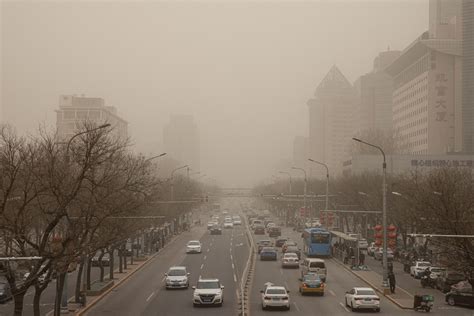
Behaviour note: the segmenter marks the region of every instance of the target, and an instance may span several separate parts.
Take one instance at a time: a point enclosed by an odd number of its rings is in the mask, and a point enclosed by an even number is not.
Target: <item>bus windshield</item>
[[[330,235],[329,234],[313,233],[311,236],[311,241],[312,243],[323,244],[329,243],[330,237]]]

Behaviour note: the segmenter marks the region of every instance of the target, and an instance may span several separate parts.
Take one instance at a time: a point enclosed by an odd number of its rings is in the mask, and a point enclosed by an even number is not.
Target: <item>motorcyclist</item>
[[[431,272],[429,267],[427,267],[423,273],[421,277],[425,277],[430,278]]]

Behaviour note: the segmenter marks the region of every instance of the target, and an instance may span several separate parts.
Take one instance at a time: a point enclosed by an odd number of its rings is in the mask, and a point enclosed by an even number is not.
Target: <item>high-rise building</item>
[[[354,123],[355,108],[357,103],[357,97],[354,89],[352,85],[335,65],[333,66],[317,88],[313,99],[308,100],[309,112],[309,142],[311,158],[324,163],[328,164],[332,175],[340,174],[342,170],[342,162],[350,147],[351,139],[354,135],[355,130]],[[324,176],[325,172],[317,172],[320,168],[316,169],[312,166],[312,174],[316,174]]]
[[[461,16],[462,0],[429,0],[429,38],[446,39],[456,39],[460,40],[462,37],[462,27],[460,22]]]
[[[438,39],[429,37],[429,32],[425,32],[405,49],[401,54],[386,70],[394,79],[393,106],[393,127],[396,134],[398,145],[405,148],[408,153],[415,154],[440,154],[461,150],[461,68],[462,64],[461,55],[461,41],[456,39]]]
[[[463,134],[463,152],[474,152],[474,0],[463,0],[462,9],[463,51],[463,74],[462,95],[463,99],[462,104],[462,112],[463,122],[462,126]]]
[[[309,141],[308,137],[301,136],[297,136],[294,138],[293,147],[293,166],[301,167],[303,168],[308,165],[308,160],[310,154],[309,151]]]
[[[105,105],[104,99],[81,96],[69,95],[61,95],[59,99],[59,109],[56,110],[57,116],[57,128],[58,138],[63,140],[72,137],[81,128],[85,122],[95,123],[97,125],[108,123],[113,127],[112,133],[123,139],[128,137],[127,128],[128,124],[124,119],[119,116],[115,107]]]
[[[163,141],[165,150],[168,154],[172,158],[181,163],[189,165],[194,170],[200,170],[200,142],[198,129],[191,115],[173,115],[163,131]]]
[[[392,104],[393,82],[392,77],[385,72],[385,68],[395,60],[400,55],[400,51],[386,51],[381,53],[374,59],[374,66],[372,71],[358,78],[354,84],[359,98],[358,121],[356,125],[357,131],[378,130],[382,130],[388,132],[392,130]]]

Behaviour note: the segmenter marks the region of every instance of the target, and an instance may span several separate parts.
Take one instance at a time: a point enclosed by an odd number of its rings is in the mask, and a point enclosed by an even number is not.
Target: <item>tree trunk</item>
[[[43,292],[47,287],[48,285],[48,283],[43,284],[42,286],[38,284],[35,285],[35,291],[33,301],[33,308],[34,316],[41,316],[40,305],[41,296]]]
[[[109,252],[110,257],[109,266],[109,279],[112,280],[114,279],[114,257],[115,249],[113,248],[111,248]]]
[[[88,260],[87,269],[87,277],[86,275],[87,284],[86,288],[87,290],[91,290],[91,275],[92,257],[88,257],[87,260]]]
[[[17,316],[21,316],[23,311],[24,298],[26,291],[26,289],[22,291],[15,293],[14,297],[14,315]]]
[[[119,261],[119,273],[123,273],[123,249],[121,248],[118,249]]]
[[[102,249],[98,258],[98,262],[100,271],[100,282],[103,282],[104,280],[104,267],[102,261],[102,259],[105,253]]]
[[[57,272],[59,273],[57,278],[56,291],[55,299],[54,314],[56,316],[60,316],[61,310],[61,305],[62,295],[64,284],[65,276],[67,272],[65,273],[61,273]]]
[[[84,268],[86,258],[84,257],[81,261],[79,265],[79,266],[76,278],[75,293],[75,303],[79,303],[80,296],[81,290],[83,270]]]

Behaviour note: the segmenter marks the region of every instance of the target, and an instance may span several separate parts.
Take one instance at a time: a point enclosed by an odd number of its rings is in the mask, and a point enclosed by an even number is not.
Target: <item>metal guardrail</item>
[[[243,272],[240,287],[240,298],[241,310],[239,315],[246,316],[250,315],[249,306],[248,302],[249,300],[251,284],[253,276],[255,263],[255,247],[251,233],[249,229],[248,221],[246,217],[244,217],[245,224],[246,230],[246,234],[249,244],[249,257],[246,264],[245,268]]]

